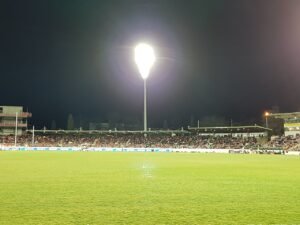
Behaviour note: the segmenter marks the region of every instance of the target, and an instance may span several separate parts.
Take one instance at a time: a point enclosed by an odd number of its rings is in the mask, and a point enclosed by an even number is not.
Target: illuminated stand
[[[289,113],[272,113],[268,116],[271,117],[273,117],[277,119],[282,119],[284,122],[284,132],[285,136],[295,136],[300,135],[300,112],[291,112]]]

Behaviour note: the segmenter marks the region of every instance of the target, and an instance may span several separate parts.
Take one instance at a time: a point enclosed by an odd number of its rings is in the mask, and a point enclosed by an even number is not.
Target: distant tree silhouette
[[[190,126],[193,127],[195,126],[195,120],[194,115],[191,115],[190,118]]]
[[[169,121],[165,120],[163,122],[163,129],[168,129],[168,122]]]
[[[227,126],[228,124],[228,123],[224,117],[217,116],[213,115],[215,116],[207,116],[203,117],[200,121],[200,126]]]
[[[109,126],[111,129],[116,128],[118,123],[120,123],[121,117],[119,113],[117,112],[110,112],[110,114],[109,112],[107,116],[108,118]]]
[[[57,126],[56,127],[56,122],[57,121],[53,120],[51,122],[51,130],[56,130]]]
[[[67,130],[73,130],[74,128],[74,122],[73,115],[71,114],[68,115],[67,124]]]

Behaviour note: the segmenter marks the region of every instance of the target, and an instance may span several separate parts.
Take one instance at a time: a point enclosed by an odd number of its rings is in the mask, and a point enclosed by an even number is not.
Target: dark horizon
[[[18,1],[7,1],[1,3],[1,36],[0,71],[2,83],[0,105],[21,105],[33,113],[32,123],[38,126],[50,126],[51,120],[56,120],[58,127],[65,127],[68,114],[92,120],[97,119],[107,121],[110,113],[116,112],[123,116],[136,118],[141,121],[143,117],[143,82],[134,63],[133,56],[133,48],[138,42],[145,41],[152,45],[158,58],[148,80],[148,120],[153,127],[161,127],[164,120],[177,122],[178,126],[189,124],[191,114],[196,120],[208,116],[224,117],[228,121],[261,121],[262,112],[278,105],[281,112],[299,111],[300,107],[299,97],[300,93],[300,31],[298,24],[300,12],[300,2],[295,0],[256,0],[252,1],[242,0],[153,1],[140,0],[124,1],[79,1],[38,0]]]

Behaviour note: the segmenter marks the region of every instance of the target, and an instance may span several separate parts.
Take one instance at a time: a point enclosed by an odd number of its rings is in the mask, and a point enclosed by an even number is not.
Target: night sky
[[[147,42],[153,46],[158,58],[148,80],[148,110],[150,126],[162,127],[162,121],[166,119],[175,123],[188,125],[191,114],[196,119],[211,115],[220,116],[237,121],[245,121],[253,118],[260,119],[263,111],[277,105],[282,112],[297,111],[300,107],[300,0],[187,0],[183,1],[171,0],[118,0],[25,0],[1,0],[0,5],[0,74],[1,78],[0,105],[21,105],[33,113],[32,123],[41,126],[45,124],[49,126],[51,120],[56,120],[59,127],[64,127],[69,113],[82,118],[105,121],[112,112],[142,120],[143,112],[143,81],[139,74],[133,59],[133,47],[140,42]]]

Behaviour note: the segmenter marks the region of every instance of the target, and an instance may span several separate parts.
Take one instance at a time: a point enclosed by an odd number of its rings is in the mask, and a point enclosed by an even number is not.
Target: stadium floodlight
[[[270,115],[270,113],[266,111],[264,114],[265,118],[266,128],[268,128],[269,127],[268,122],[268,118]]]
[[[146,91],[146,81],[149,75],[151,69],[156,59],[155,56],[153,48],[149,45],[144,43],[141,43],[136,46],[134,51],[135,55],[135,62],[137,65],[140,74],[144,81],[144,130],[146,133],[147,129],[147,110]]]

